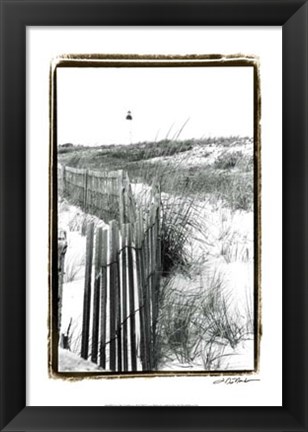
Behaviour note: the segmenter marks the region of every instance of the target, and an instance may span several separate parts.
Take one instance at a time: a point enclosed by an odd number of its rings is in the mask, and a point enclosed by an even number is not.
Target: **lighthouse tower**
[[[132,144],[132,121],[133,119],[131,111],[128,111],[126,117],[126,119],[128,123],[128,130],[129,144]]]

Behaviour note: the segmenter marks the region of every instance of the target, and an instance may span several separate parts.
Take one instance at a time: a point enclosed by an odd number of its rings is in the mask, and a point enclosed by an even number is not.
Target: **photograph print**
[[[260,223],[260,121],[258,62],[253,56],[134,56],[64,55],[53,61],[51,77],[51,208],[52,281],[50,285],[50,349],[52,373],[59,376],[140,375],[252,373],[258,369],[260,316],[260,247],[259,243]]]

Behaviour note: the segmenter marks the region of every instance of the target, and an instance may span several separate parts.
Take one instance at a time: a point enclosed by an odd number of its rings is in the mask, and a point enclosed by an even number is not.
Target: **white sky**
[[[219,67],[133,68],[57,68],[58,110],[58,144],[68,143],[90,145],[113,144],[125,144],[130,142],[130,127],[133,142],[160,140],[168,137],[172,138],[177,134],[185,122],[189,120],[180,135],[179,139],[237,135],[253,137],[253,67]],[[133,121],[125,120],[128,109],[132,112]]]

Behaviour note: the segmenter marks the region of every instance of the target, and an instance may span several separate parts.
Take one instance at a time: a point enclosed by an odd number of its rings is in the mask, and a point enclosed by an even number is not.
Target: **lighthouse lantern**
[[[126,120],[132,120],[132,118],[131,111],[128,111],[126,116]]]

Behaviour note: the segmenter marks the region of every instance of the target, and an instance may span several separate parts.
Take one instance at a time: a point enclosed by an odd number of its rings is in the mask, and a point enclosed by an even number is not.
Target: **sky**
[[[253,67],[228,67],[220,66],[216,67],[131,68],[57,68],[58,126],[58,144],[70,143],[90,146],[112,144],[128,144],[132,142],[157,141],[168,138],[186,139],[236,135],[253,137]],[[132,113],[133,120],[126,120],[128,110]]]

